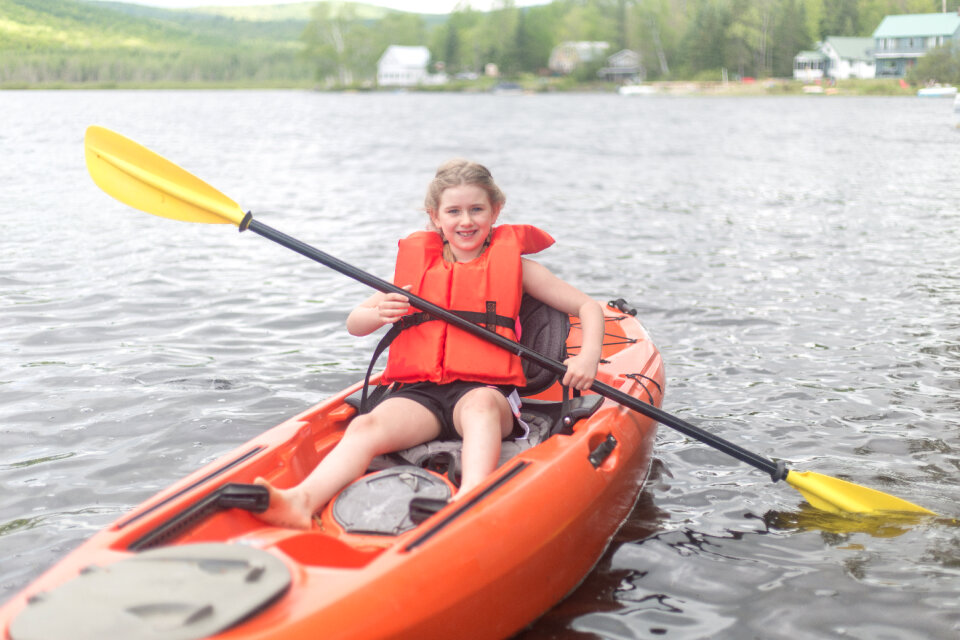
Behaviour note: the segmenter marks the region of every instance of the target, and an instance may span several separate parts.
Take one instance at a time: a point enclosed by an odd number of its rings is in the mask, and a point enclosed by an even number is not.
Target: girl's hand
[[[376,306],[376,310],[380,321],[385,324],[390,324],[398,322],[401,317],[409,312],[410,307],[408,298],[402,294],[394,293],[386,293]],[[410,291],[413,285],[407,285],[402,288],[406,291]]]
[[[583,391],[588,390],[592,384],[596,376],[598,368],[598,358],[594,358],[582,353],[568,358],[564,362],[567,369],[562,381],[564,385]]]

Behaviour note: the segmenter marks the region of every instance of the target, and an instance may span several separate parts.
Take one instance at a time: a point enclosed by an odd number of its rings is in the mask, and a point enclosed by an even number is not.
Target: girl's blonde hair
[[[436,212],[439,206],[439,202],[442,194],[447,188],[465,185],[477,185],[486,191],[493,206],[499,209],[505,204],[506,199],[504,194],[495,183],[489,170],[483,165],[463,159],[454,159],[445,163],[438,168],[435,176],[428,187],[425,199],[425,207],[428,212]]]
[[[424,203],[427,211],[431,216],[437,213],[441,197],[444,191],[449,188],[465,185],[474,185],[483,189],[487,194],[494,209],[498,210],[502,208],[506,201],[506,197],[494,181],[489,170],[481,164],[463,159],[453,159],[442,164],[437,170],[434,178],[428,187]],[[448,262],[456,262],[456,258],[445,239],[443,251],[443,257]],[[428,229],[440,232],[431,221],[428,225]],[[490,239],[488,237],[484,250]]]

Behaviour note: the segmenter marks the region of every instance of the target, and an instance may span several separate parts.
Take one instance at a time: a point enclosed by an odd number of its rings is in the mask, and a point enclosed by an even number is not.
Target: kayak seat
[[[529,427],[529,434],[523,439],[510,438],[502,442],[499,466],[522,451],[538,444],[557,433],[571,433],[573,424],[578,420],[591,414],[601,405],[602,397],[597,395],[568,398],[565,388],[563,403],[528,399],[557,383],[559,375],[524,358],[522,364],[527,384],[518,390],[522,399],[521,418]],[[519,342],[527,348],[560,362],[567,358],[566,343],[570,329],[570,319],[568,315],[528,295],[524,295],[518,315],[520,330]],[[459,485],[458,479],[462,441],[433,441],[399,452],[378,457],[371,463],[370,471],[376,471],[399,465],[412,465],[445,473],[455,485]],[[388,385],[379,385],[369,391],[370,376],[376,361],[389,344],[388,335],[375,349],[362,390],[347,398],[346,402],[363,414],[391,393]]]
[[[529,425],[530,431],[526,438],[519,439],[512,437],[502,441],[499,467],[521,452],[539,444],[557,433],[572,433],[573,426],[578,421],[593,414],[602,403],[604,397],[597,395],[583,395],[569,399],[565,402],[523,399],[521,418]],[[377,457],[372,461],[369,471],[376,471],[399,465],[412,465],[446,474],[458,486],[462,440],[443,441],[434,440],[405,450]],[[359,409],[360,394],[354,394],[346,399],[347,404]]]
[[[367,475],[351,484],[333,500],[333,517],[347,532],[383,535],[397,535],[415,527],[429,518],[448,503],[450,495],[448,486],[428,471],[446,475],[452,485],[459,487],[462,450],[462,440],[447,441],[435,440],[400,451],[376,457],[370,464]],[[604,400],[600,395],[583,395],[561,401],[547,401],[525,398],[521,408],[521,418],[530,429],[523,438],[512,437],[502,441],[498,466],[502,466],[513,457],[556,434],[571,433],[576,422],[595,413]],[[346,403],[359,410],[363,394],[359,392],[346,399]]]

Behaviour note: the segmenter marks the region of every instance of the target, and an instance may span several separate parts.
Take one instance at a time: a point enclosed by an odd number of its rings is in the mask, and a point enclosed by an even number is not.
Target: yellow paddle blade
[[[904,513],[916,513],[936,515],[931,511],[902,499],[839,479],[813,472],[797,472],[790,470],[785,481],[799,491],[813,507],[837,514],[851,513],[876,514],[887,512]]]
[[[245,215],[237,204],[209,185],[156,153],[121,135],[100,126],[92,126],[87,129],[85,137],[85,154],[88,171],[96,184],[109,195],[128,205],[154,215],[190,222],[219,224],[230,223],[240,226]]]

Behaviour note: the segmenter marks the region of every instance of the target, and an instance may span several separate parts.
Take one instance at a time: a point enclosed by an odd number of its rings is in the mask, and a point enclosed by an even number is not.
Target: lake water
[[[896,98],[786,97],[779,98],[627,97],[594,94],[534,96],[145,91],[141,92],[1,92],[0,309],[0,601],[9,597],[80,542],[152,494],[247,439],[360,377],[375,339],[353,339],[342,328],[347,312],[369,293],[360,285],[261,239],[228,226],[187,225],[142,214],[113,201],[94,186],[83,165],[83,130],[98,123],[137,140],[205,179],[264,222],[364,269],[389,278],[396,238],[423,226],[422,193],[436,166],[453,155],[474,158],[489,165],[508,198],[502,221],[542,225],[559,240],[540,261],[599,299],[627,298],[663,352],[668,378],[665,409],[754,451],[905,498],[942,514],[908,526],[828,517],[811,512],[793,489],[662,426],[652,475],[635,510],[595,570],[577,591],[522,634],[520,638],[763,638],[952,639],[960,636],[960,348],[960,138],[949,101]]]

